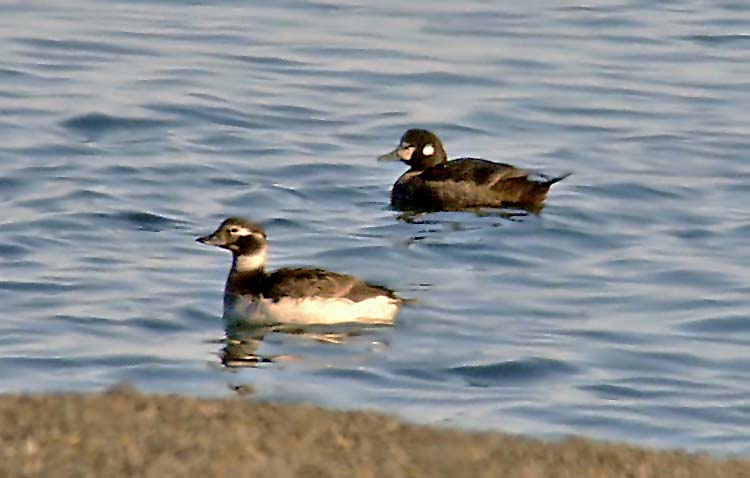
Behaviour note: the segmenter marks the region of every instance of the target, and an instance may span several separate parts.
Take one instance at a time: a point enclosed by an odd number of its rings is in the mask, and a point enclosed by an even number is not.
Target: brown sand
[[[0,395],[0,477],[225,477],[323,478],[328,477],[487,477],[522,478],[675,477],[726,478],[750,477],[750,461],[726,460],[677,452],[643,450],[634,447],[576,439],[548,443],[496,433],[476,433],[412,425],[374,413],[327,411],[311,406],[261,404],[241,399],[210,400],[177,396],[145,395],[123,387],[105,394],[42,396]]]

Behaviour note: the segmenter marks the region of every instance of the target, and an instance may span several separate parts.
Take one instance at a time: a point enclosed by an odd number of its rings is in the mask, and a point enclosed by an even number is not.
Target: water
[[[495,429],[544,437],[575,434],[647,445],[747,455],[750,451],[750,238],[750,93],[750,6],[745,2],[647,2],[632,0],[580,3],[536,1],[499,6],[492,2],[432,2],[431,8],[394,2],[222,1],[206,7],[194,1],[4,2],[0,7],[0,199],[3,203],[0,231],[0,391],[100,390],[124,380],[150,391],[222,396],[249,384],[260,399],[313,402],[329,407],[376,409],[426,423]],[[223,368],[221,297],[229,256],[192,240],[211,231],[225,215],[247,215],[268,228],[271,266],[310,265],[354,273],[419,300],[403,311],[395,328],[364,330],[338,346],[298,335],[269,334],[258,351],[283,360],[256,368]],[[542,215],[521,217],[443,213],[402,221],[388,206],[388,189],[404,168],[375,162],[412,125],[435,129],[452,155],[474,155],[573,176],[554,187]]]

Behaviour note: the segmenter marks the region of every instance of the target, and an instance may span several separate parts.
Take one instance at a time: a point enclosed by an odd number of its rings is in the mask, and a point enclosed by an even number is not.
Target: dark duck
[[[570,173],[555,177],[501,163],[475,158],[460,158],[449,161],[441,140],[432,132],[422,129],[411,129],[404,133],[396,149],[379,157],[378,160],[399,160],[411,167],[395,183],[391,192],[391,206],[397,210],[418,212],[455,211],[486,207],[499,208],[514,207],[536,212],[541,210],[550,186],[566,178]]]
[[[391,323],[404,301],[392,291],[382,286],[371,284],[351,275],[319,269],[301,268],[282,268],[272,272],[266,271],[267,243],[266,234],[262,227],[244,218],[233,217],[224,220],[214,232],[206,236],[197,238],[198,242],[226,249],[233,253],[233,261],[226,283],[224,295],[224,317],[231,320],[242,319],[252,319],[262,323],[328,324],[348,322],[375,323]]]

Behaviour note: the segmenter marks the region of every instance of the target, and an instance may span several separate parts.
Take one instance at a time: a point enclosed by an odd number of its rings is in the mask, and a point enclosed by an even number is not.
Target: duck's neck
[[[226,316],[228,310],[232,310],[235,302],[240,295],[249,295],[254,296],[259,294],[266,276],[264,268],[266,263],[266,249],[264,248],[253,254],[239,254],[234,256],[232,266],[226,282],[225,288],[224,307]]]
[[[263,248],[251,254],[240,254],[234,255],[231,271],[231,274],[251,274],[255,272],[263,274],[267,259],[267,250],[264,246]]]

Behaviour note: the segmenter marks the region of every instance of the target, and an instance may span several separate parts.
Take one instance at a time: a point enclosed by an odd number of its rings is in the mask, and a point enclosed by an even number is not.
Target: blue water
[[[310,401],[327,407],[380,410],[417,421],[551,437],[574,434],[653,446],[748,455],[750,450],[750,8],[749,2],[648,2],[637,0],[590,2],[431,2],[430,8],[393,1],[218,1],[209,6],[180,0],[4,2],[0,6],[0,331],[0,392],[99,390],[125,380],[149,391],[223,397],[248,384],[262,400]],[[256,367],[223,367],[222,291],[229,254],[193,242],[229,215],[245,215],[267,226],[271,267],[311,265],[349,272],[385,284],[418,301],[403,310],[395,327],[359,331],[340,344],[274,332],[259,343],[258,353],[279,360]],[[553,188],[542,215],[443,213],[402,220],[388,205],[390,187],[404,167],[374,162],[376,156],[393,148],[405,129],[416,126],[434,129],[452,154],[480,156],[555,173],[571,171],[575,174]]]

